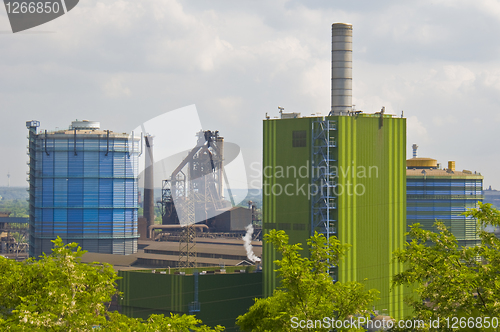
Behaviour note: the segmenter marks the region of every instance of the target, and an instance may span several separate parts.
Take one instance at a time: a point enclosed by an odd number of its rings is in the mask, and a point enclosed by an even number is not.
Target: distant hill
[[[500,209],[500,191],[491,189],[486,189],[488,190],[483,190],[484,198],[484,203],[489,203],[493,205],[496,209]]]
[[[0,195],[2,198],[2,200],[27,200],[29,197],[26,187],[0,187]]]

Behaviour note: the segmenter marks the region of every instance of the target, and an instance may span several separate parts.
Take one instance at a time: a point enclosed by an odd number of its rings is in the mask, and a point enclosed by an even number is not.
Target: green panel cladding
[[[332,278],[341,282],[356,281],[364,283],[368,289],[374,288],[380,291],[380,299],[374,304],[377,310],[387,309],[388,314],[396,318],[401,318],[407,313],[403,303],[403,287],[391,288],[391,277],[402,270],[402,265],[392,261],[392,251],[404,247],[406,227],[406,119],[376,114],[359,114],[354,116],[338,116],[264,120],[263,179],[263,227],[265,235],[271,229],[285,230],[290,238],[290,243],[306,243],[307,238],[316,230],[330,236],[337,236],[340,241],[353,245]],[[276,267],[273,263],[278,257],[270,245],[263,245],[264,296],[270,296],[278,284],[275,271]],[[318,219],[324,219],[323,211],[310,201],[318,198],[315,194],[324,187],[327,192],[322,198],[328,197],[329,228],[316,227]],[[318,149],[317,123],[328,124],[327,149]],[[329,177],[326,184],[317,179],[317,170],[322,167],[320,159],[328,159]],[[300,142],[300,132],[306,132],[306,143]]]
[[[123,278],[118,281],[118,288],[123,294],[119,303],[123,312],[127,316],[146,319],[152,314],[163,314],[168,316],[171,312],[178,314],[189,314],[189,305],[195,300],[195,275],[188,275],[168,274],[168,270],[153,272],[149,270],[143,271],[120,271],[119,276]],[[231,269],[227,267],[228,274],[214,274],[198,275],[198,299],[200,311],[194,313],[198,319],[202,320],[204,324],[211,326],[221,325],[226,327],[226,331],[237,331],[236,318],[246,313],[253,304],[255,298],[261,297],[262,291],[262,273],[231,273]]]

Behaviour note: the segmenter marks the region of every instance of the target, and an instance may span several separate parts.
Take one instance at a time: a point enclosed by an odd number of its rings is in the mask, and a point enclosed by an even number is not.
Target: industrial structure
[[[434,158],[417,158],[417,150],[418,146],[413,144],[413,158],[407,160],[406,180],[407,186],[407,221],[408,227],[415,223],[420,223],[423,229],[437,231],[434,225],[436,221],[442,221],[457,239],[459,246],[474,246],[479,245],[481,241],[478,235],[479,228],[475,219],[461,215],[469,209],[478,207],[478,202],[483,200],[482,190],[483,176],[479,173],[466,170],[460,171],[456,170],[454,161],[448,161],[448,168],[442,168]]]
[[[218,131],[199,131],[198,136],[198,143],[175,169],[172,173],[170,178],[163,181],[161,208],[163,224],[178,224],[185,225],[207,220],[231,206],[223,198],[223,188],[224,166],[223,162],[224,150],[224,138],[220,136]]]
[[[224,138],[216,131],[207,130],[198,132],[198,140],[197,144],[174,170],[169,179],[163,180],[162,191],[162,198],[159,204],[162,215],[162,226],[155,225],[148,227],[152,234],[152,229],[160,229],[172,232],[181,232],[179,239],[179,263],[181,267],[189,267],[196,266],[196,260],[198,256],[196,252],[196,246],[197,230],[205,230],[217,233],[244,235],[246,226],[252,223],[253,209],[241,207],[231,208],[234,204],[229,186],[227,188],[231,201],[224,200],[224,183],[225,179],[224,166]]]
[[[144,193],[143,210],[144,218],[146,218],[146,227],[151,227],[154,223],[155,217],[154,204],[155,206],[154,193],[154,168],[153,145],[153,135],[144,135],[145,147],[145,159],[144,182]]]
[[[262,296],[262,273],[255,273],[255,267],[214,267],[216,268],[188,269],[172,269],[133,271],[120,271],[118,275],[123,278],[118,281],[118,290],[124,294],[119,303],[123,313],[128,316],[146,319],[152,313],[168,316],[172,313],[181,314],[196,314],[196,318],[202,320],[205,325],[212,326],[221,325],[225,327],[225,331],[239,331],[236,321],[237,317],[246,313],[249,307],[253,305],[254,299]]]
[[[101,130],[99,122],[84,121],[74,121],[68,130],[46,131],[39,131],[40,122],[36,121],[27,121],[26,125],[29,131],[29,144],[28,148],[29,160],[29,255],[34,257],[51,252],[53,239],[59,236],[66,242],[77,242],[85,251],[118,254],[131,254],[137,252],[137,186],[138,160],[142,147],[139,137],[122,133],[115,133],[108,130]]]
[[[377,310],[387,309],[391,316],[401,319],[404,315],[403,287],[390,288],[392,277],[403,270],[403,266],[391,259],[394,250],[403,248],[406,228],[406,178],[405,174],[406,138],[406,119],[385,114],[385,108],[375,114],[365,114],[360,111],[353,111],[351,99],[352,65],[352,26],[348,24],[332,24],[332,107],[328,116],[303,117],[298,113],[281,113],[281,119],[265,119],[263,125],[264,138],[263,157],[263,229],[265,235],[272,229],[283,230],[289,235],[290,243],[306,243],[307,239],[316,232],[323,234],[328,238],[335,236],[342,242],[353,245],[339,266],[331,266],[332,279],[343,282],[357,281],[365,284],[367,289],[379,289],[381,299],[374,304]],[[264,296],[270,296],[277,285],[276,267],[273,262],[279,257],[269,244],[263,245]]]
[[[11,217],[11,212],[0,212],[0,253],[5,257],[19,259],[23,259],[27,258],[28,250],[27,246],[28,232],[28,219],[21,217]]]

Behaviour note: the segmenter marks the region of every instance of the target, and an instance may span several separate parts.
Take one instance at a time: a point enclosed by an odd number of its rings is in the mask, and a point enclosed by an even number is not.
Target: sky
[[[328,114],[330,108],[331,68],[331,24],[337,22],[353,23],[353,103],[357,109],[371,114],[385,106],[386,112],[399,115],[403,111],[407,121],[407,157],[411,157],[411,144],[419,144],[418,157],[431,157],[446,166],[448,160],[456,160],[456,168],[480,172],[484,177],[484,188],[500,189],[498,140],[500,117],[500,2],[493,0],[350,1],[290,0],[261,1],[193,0],[104,1],[82,0],[73,10],[55,20],[23,32],[12,34],[5,9],[0,9],[0,186],[6,186],[9,172],[11,186],[27,186],[26,120],[39,120],[43,129],[67,128],[74,119],[101,121],[101,128],[127,133],[145,122],[167,112],[191,105],[196,106],[203,129],[218,130],[225,139],[240,146],[250,179],[257,175],[254,170],[262,158],[262,121],[267,113],[273,117],[278,115],[278,105],[290,112]],[[164,131],[174,130],[175,123],[164,123]]]

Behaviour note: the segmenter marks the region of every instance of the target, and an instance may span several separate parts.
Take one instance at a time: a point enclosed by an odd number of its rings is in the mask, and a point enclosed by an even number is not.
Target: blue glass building
[[[59,236],[66,242],[77,242],[85,251],[114,254],[131,254],[137,252],[137,190],[138,158],[140,147],[140,140],[127,134],[121,134],[100,130],[98,122],[84,121],[73,121],[70,129],[50,132],[38,131],[39,121],[30,121],[26,123],[29,133],[29,201],[30,205],[29,244],[29,253],[31,257],[51,252],[52,240]]]
[[[446,226],[457,238],[459,246],[474,246],[480,244],[480,240],[477,234],[478,227],[475,219],[462,215],[467,209],[479,207],[477,202],[483,200],[482,191],[483,175],[466,170],[460,171],[455,170],[455,162],[451,161],[446,169],[440,169],[436,160],[428,158],[414,158],[407,160],[407,226],[420,222],[423,229],[437,231],[434,225],[436,221],[443,222]]]

